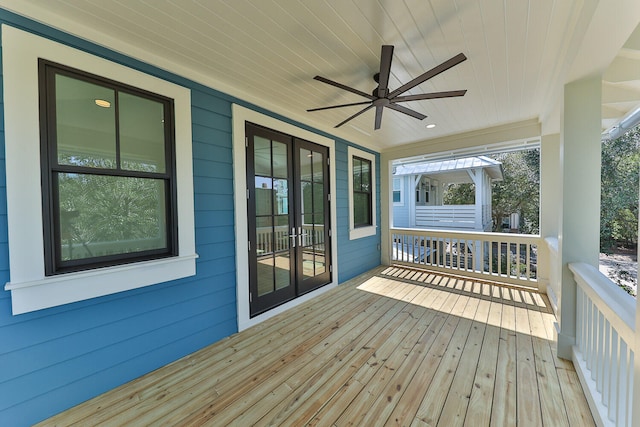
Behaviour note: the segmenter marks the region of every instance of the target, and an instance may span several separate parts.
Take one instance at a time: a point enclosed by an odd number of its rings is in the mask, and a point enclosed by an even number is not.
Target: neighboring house
[[[472,157],[429,162],[398,164],[394,166],[393,179],[393,227],[411,227],[468,231],[492,231],[493,226],[491,212],[492,182],[503,180],[503,172],[501,163],[485,156]],[[475,196],[473,205],[444,205],[444,193],[451,184],[474,184]]]

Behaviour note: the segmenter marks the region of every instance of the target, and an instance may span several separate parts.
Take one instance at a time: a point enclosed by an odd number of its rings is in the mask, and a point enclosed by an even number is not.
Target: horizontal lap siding
[[[174,82],[192,89],[192,117],[196,251],[199,255],[196,265],[197,276],[17,316],[11,316],[10,292],[0,290],[0,425],[29,425],[155,369],[236,332],[236,294],[232,165],[231,102],[229,98],[212,90],[49,29],[0,10],[0,20],[22,28],[36,30],[48,37],[91,52],[97,50],[107,58]],[[4,150],[4,122],[1,129],[0,190],[0,283],[9,281]]]
[[[347,149],[348,145],[345,141],[336,140],[336,174],[337,186],[336,207],[337,213],[339,282],[341,283],[375,267],[380,265],[380,252],[378,248],[380,243],[380,220],[381,216],[380,201],[380,159],[379,154],[375,154],[376,158],[376,195],[377,231],[376,235],[353,240],[349,240],[349,220],[350,210],[348,196],[348,162]]]

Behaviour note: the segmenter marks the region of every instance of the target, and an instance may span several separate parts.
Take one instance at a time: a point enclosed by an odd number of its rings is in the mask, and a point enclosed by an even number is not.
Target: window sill
[[[47,277],[37,280],[5,284],[5,290],[11,291],[13,315],[20,314],[102,296],[195,275],[195,261],[199,255],[188,255],[91,270]]]
[[[349,239],[352,240],[371,236],[376,235],[377,230],[377,226],[369,226],[365,227],[361,227],[352,229],[349,232]]]

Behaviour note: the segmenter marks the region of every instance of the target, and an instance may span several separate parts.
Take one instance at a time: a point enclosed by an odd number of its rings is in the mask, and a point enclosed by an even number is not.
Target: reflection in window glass
[[[372,213],[371,181],[371,161],[354,156],[352,161],[353,171],[353,207],[354,227],[368,226],[372,225]]]
[[[165,126],[164,107],[162,103],[126,93],[119,93],[119,116],[121,160],[123,169],[137,171],[165,173],[166,165],[164,148],[165,144]]]
[[[59,252],[63,261],[97,257],[159,249],[165,248],[167,243],[166,224],[165,189],[163,180],[94,175],[61,173],[58,177],[60,232],[61,236]]]
[[[56,75],[55,79],[56,89],[56,135],[58,164],[112,169],[116,168],[116,139],[115,90],[62,75]]]

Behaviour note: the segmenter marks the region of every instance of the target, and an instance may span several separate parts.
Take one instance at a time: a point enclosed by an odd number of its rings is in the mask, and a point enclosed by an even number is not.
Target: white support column
[[[558,294],[558,356],[571,359],[571,348],[575,342],[576,322],[576,284],[568,267],[568,263],[579,261],[588,263],[597,267],[599,252],[600,190],[601,151],[601,76],[597,75],[566,84],[564,92],[564,111],[563,130],[560,147],[561,181],[562,188],[559,228],[559,252],[562,268],[560,296]]]
[[[560,149],[561,134],[542,135],[540,154],[540,236],[545,239],[550,238],[557,242],[559,225],[562,209],[562,188],[559,184],[561,180]],[[557,255],[552,260],[548,246],[544,241],[538,249],[538,281],[541,291],[546,292],[555,310],[557,306],[561,283],[560,276],[560,265],[557,261]]]

